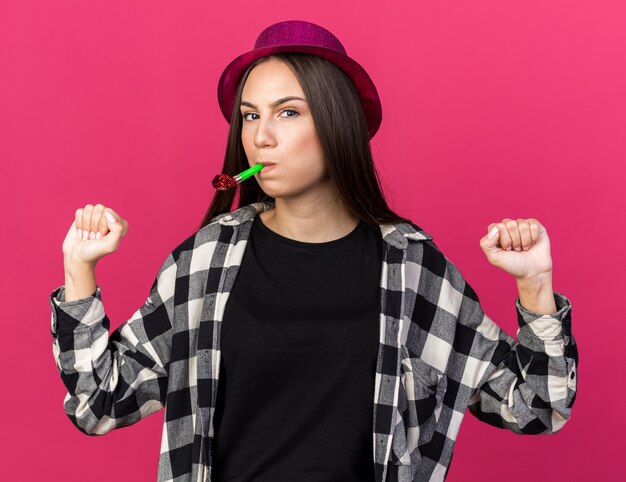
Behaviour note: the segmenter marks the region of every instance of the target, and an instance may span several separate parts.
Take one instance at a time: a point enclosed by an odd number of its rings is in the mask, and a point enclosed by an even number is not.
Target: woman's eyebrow
[[[300,100],[306,102],[306,100],[300,97],[294,96],[290,96],[279,99],[270,105],[270,107],[274,108],[283,103],[293,100]],[[257,109],[257,106],[256,106],[250,102],[243,100],[240,102],[240,106],[246,106]]]

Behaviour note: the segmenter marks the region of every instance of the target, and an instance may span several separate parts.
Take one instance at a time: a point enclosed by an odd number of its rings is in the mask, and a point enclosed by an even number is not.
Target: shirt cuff
[[[518,314],[518,321],[520,329],[520,333],[531,334],[539,338],[544,341],[551,341],[562,340],[564,332],[569,333],[569,325],[571,318],[571,302],[567,297],[560,293],[553,291],[554,298],[557,309],[556,313],[546,314],[536,313],[526,309],[521,305],[519,295],[515,302]]]
[[[51,315],[51,333],[54,338],[58,331],[70,331],[91,326],[99,322],[103,319],[105,314],[101,298],[101,290],[99,286],[96,287],[96,291],[90,295],[79,299],[65,302],[65,288],[62,284],[52,292],[49,298],[50,305],[52,310]]]

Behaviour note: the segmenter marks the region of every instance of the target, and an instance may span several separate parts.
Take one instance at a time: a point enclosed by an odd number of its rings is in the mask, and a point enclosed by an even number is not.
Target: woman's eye
[[[281,114],[286,112],[290,112],[296,115],[292,115],[286,117],[294,117],[298,115],[299,115],[298,112],[292,109],[285,109]]]
[[[292,109],[285,109],[285,110],[281,112],[281,115],[285,113],[291,113],[294,115],[288,115],[285,117],[294,117],[299,115],[299,114],[296,110]],[[258,114],[250,112],[248,113],[241,114],[244,121],[253,120],[257,120],[255,119],[250,119],[246,116],[258,116]]]

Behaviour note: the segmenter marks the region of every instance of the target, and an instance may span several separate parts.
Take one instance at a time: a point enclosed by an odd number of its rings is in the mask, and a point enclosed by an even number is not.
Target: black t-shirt
[[[379,310],[382,243],[381,232],[361,222],[351,233],[339,239],[322,243],[306,243],[286,238],[271,230],[256,216],[236,281],[225,308],[221,333],[221,363],[215,419],[212,479],[218,482],[279,481],[360,481],[374,481],[373,446],[373,402],[376,364],[379,342]]]

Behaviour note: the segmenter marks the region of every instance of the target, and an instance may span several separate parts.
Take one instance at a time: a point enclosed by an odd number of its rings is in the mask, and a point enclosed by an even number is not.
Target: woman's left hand
[[[546,230],[543,225],[533,218],[513,220],[505,217],[501,222],[493,223],[488,226],[488,234],[481,238],[480,245],[490,263],[519,279],[530,280],[539,279],[551,275],[552,269],[552,261],[550,251],[550,241]],[[495,234],[493,238],[489,238],[489,233],[493,230]]]

